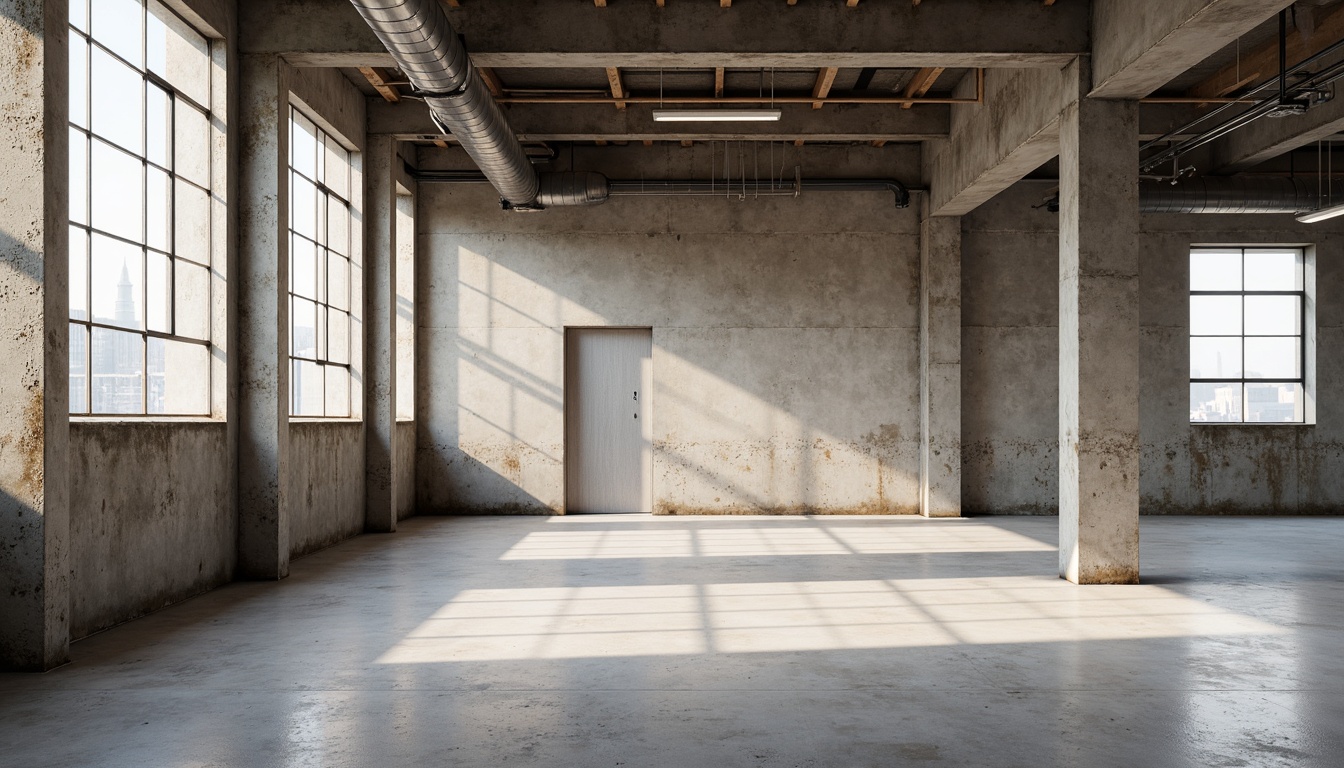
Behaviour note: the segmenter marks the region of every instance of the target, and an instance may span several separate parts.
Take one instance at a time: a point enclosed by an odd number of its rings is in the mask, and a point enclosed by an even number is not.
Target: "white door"
[[[652,512],[651,411],[650,407],[652,335],[650,329],[567,329],[565,336],[565,391],[567,512],[610,513]]]

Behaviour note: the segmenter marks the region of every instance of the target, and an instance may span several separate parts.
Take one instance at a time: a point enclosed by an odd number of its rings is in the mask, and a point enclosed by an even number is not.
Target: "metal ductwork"
[[[601,173],[572,171],[541,174],[537,203],[543,207],[596,205],[605,202],[611,194],[609,179]]]
[[[440,128],[456,137],[500,195],[511,207],[525,209],[535,205],[540,187],[539,177],[499,106],[487,89],[471,63],[466,51],[437,0],[352,0],[353,4],[396,61],[427,105]]]
[[[1320,206],[1317,180],[1288,177],[1235,177],[1204,177],[1185,180],[1175,185],[1162,181],[1144,181],[1140,183],[1139,204],[1141,213],[1189,214],[1194,213],[1219,214],[1290,214],[1314,210]]]
[[[797,197],[809,192],[890,192],[897,208],[907,208],[910,201],[910,190],[895,179],[806,179],[798,177],[791,181],[768,181],[763,184],[752,181],[731,184],[721,180],[708,181],[695,179],[627,180],[610,179],[599,172],[566,171],[540,174],[540,188],[535,205],[527,210],[536,210],[553,206],[584,206],[605,203],[610,197],[633,196],[710,196],[742,199],[762,197]],[[482,174],[466,171],[424,171],[408,167],[406,172],[421,183],[481,183],[489,181]]]

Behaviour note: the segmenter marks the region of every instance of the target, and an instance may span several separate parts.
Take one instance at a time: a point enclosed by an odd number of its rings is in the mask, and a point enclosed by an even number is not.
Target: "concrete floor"
[[[46,675],[0,675],[0,764],[7,766],[352,766],[356,765],[733,766],[1337,766],[1344,764],[1344,616],[1343,519],[1144,518],[1143,586],[1077,587],[1055,578],[1056,521],[1051,518],[676,518],[575,516],[564,518],[422,518],[405,522],[399,534],[364,536],[296,562],[285,582],[235,584],[75,644],[72,664]]]

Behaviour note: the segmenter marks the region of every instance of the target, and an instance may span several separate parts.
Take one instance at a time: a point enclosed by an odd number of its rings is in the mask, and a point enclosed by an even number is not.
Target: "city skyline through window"
[[[1305,289],[1305,255],[1301,248],[1194,248],[1190,254],[1190,419],[1192,423],[1304,423],[1306,294]]]

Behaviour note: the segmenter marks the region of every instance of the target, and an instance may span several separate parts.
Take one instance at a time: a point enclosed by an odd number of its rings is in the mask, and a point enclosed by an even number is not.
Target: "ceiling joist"
[[[821,69],[818,73],[817,79],[812,92],[812,98],[817,100],[812,103],[812,109],[821,109],[825,102],[823,101],[828,96],[838,72],[838,67],[826,67]]]
[[[944,68],[923,68],[918,70],[903,92],[905,97],[924,97],[944,71]],[[902,109],[911,109],[914,102],[908,102],[902,105]]]
[[[617,99],[615,106],[618,110],[623,110],[626,106],[625,102],[619,100],[626,96],[621,79],[619,67],[607,67],[605,69],[611,94],[613,99]]]
[[[391,79],[383,68],[375,67],[360,67],[359,70],[375,90],[389,103],[397,103],[401,100],[399,91],[396,86],[391,83]]]
[[[490,92],[497,99],[503,97],[507,92],[499,78],[491,68],[487,67],[477,67],[477,71]]]

